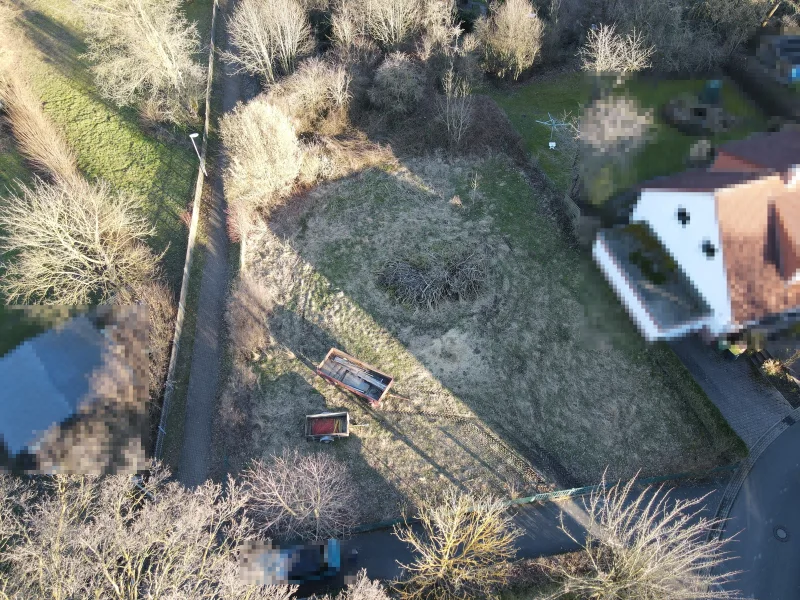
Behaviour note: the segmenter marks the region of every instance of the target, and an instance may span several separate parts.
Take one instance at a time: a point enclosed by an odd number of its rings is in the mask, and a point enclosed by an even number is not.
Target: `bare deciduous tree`
[[[168,472],[155,466],[146,480],[117,475],[101,478],[82,476],[57,476],[40,480],[42,491],[35,496],[32,489],[0,474],[0,564],[4,565],[5,593],[12,598],[105,598],[121,600],[144,598],[163,600],[174,598],[288,600],[295,587],[260,587],[244,582],[238,575],[238,556],[241,544],[253,534],[249,521],[242,515],[247,497],[240,486],[229,480],[224,493],[221,486],[208,482],[193,490],[187,490],[175,482],[167,482]]]
[[[683,0],[631,0],[624,2],[614,2],[609,5],[609,19],[616,23],[620,32],[641,32],[642,44],[647,47],[654,46],[654,52],[652,56],[653,66],[657,69],[665,71],[700,71],[712,69],[717,66],[722,56],[719,40],[709,26],[709,19],[699,18],[696,10],[688,10],[687,3]]]
[[[483,45],[485,66],[486,70],[500,77],[510,75],[515,80],[527,69],[532,66],[541,48],[544,29],[544,25],[529,0],[507,0],[501,3],[496,0],[490,6],[490,17],[481,19],[476,24],[477,31]]]
[[[273,458],[271,463],[255,462],[244,472],[243,479],[250,496],[249,513],[263,534],[283,539],[298,537],[309,540],[319,540],[346,535],[354,524],[355,493],[348,479],[346,466],[327,454],[319,453],[304,455],[296,451],[284,451],[282,456]]]
[[[602,25],[596,29],[589,30],[585,44],[581,49],[579,53],[584,70],[602,74],[625,74],[635,72],[647,68],[651,65],[650,59],[654,51],[654,47],[645,47],[642,36],[634,30],[630,34],[623,36],[617,33],[614,25]]]
[[[182,123],[196,118],[200,99],[205,90],[205,69],[193,58],[199,49],[200,39],[195,25],[188,22],[183,15],[182,0],[78,0],[86,18],[89,44],[87,55],[94,64],[93,70],[98,87],[103,95],[122,106],[147,104],[150,114],[161,116],[161,120]]]
[[[22,154],[38,169],[43,171],[54,179],[69,182],[80,178],[75,155],[61,134],[47,118],[42,109],[41,103],[27,84],[13,71],[9,70],[7,74],[0,73],[0,102],[4,106],[7,118]]]
[[[401,44],[407,41],[421,27],[423,16],[423,2],[419,0],[355,0],[359,3],[364,16],[363,22],[367,31],[372,38],[386,50],[395,49]]]
[[[288,193],[298,173],[301,160],[301,148],[293,127],[288,117],[268,102],[263,95],[245,104],[239,104],[234,111],[224,116],[221,125],[221,135],[229,161],[226,171],[231,202],[255,208],[261,207],[268,208],[278,199]]]
[[[674,500],[663,487],[655,489],[649,487],[637,493],[632,492],[635,479],[608,487],[603,479],[600,490],[592,494],[586,504],[589,521],[587,539],[578,541],[561,522],[561,529],[582,547],[591,567],[590,572],[577,574],[567,569],[556,568],[562,582],[560,591],[552,597],[560,597],[564,594],[590,598],[625,598],[689,600],[738,597],[738,593],[719,590],[717,586],[731,580],[737,574],[714,568],[721,567],[730,557],[724,550],[725,542],[709,536],[711,530],[721,525],[721,521],[701,516],[703,499]]]
[[[142,241],[153,232],[141,213],[139,200],[129,194],[113,192],[103,183],[93,185],[79,179],[69,184],[47,184],[40,181],[31,187],[22,186],[20,193],[9,196],[0,217],[0,229],[5,233],[0,240],[0,250],[12,253],[5,265],[6,271],[0,285],[10,301],[82,304],[106,301],[120,291],[148,281],[156,269],[157,259]]]
[[[371,102],[391,115],[399,115],[411,112],[424,95],[424,74],[409,56],[400,52],[395,52],[386,57],[377,70],[375,75],[374,82],[368,93]]]
[[[409,599],[450,599],[481,596],[506,579],[509,562],[515,555],[514,541],[519,535],[503,502],[490,497],[476,498],[449,490],[441,504],[426,502],[419,511],[421,533],[408,525],[395,528],[395,535],[412,547],[417,557],[413,563],[401,566],[404,570],[404,579],[400,588],[403,597]]]
[[[467,80],[455,74],[452,64],[444,77],[442,83],[444,94],[438,101],[438,117],[445,125],[451,142],[454,146],[458,146],[469,128],[472,121],[472,107],[473,101],[470,86]]]
[[[298,61],[312,51],[314,46],[312,30],[303,6],[295,0],[242,0],[236,7],[228,23],[228,30],[232,43],[238,48],[238,53],[227,52],[223,55],[230,63],[238,66],[240,70],[261,77],[266,84],[272,84],[279,75],[285,75],[293,72]]]

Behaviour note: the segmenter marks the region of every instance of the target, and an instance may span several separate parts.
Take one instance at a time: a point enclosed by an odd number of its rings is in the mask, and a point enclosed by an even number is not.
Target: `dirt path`
[[[226,203],[224,186],[219,167],[211,175],[213,188],[206,226],[208,242],[205,250],[206,256],[202,277],[187,399],[182,451],[177,474],[179,481],[187,486],[198,486],[208,478],[211,459],[212,425],[219,382],[220,364],[224,347],[224,310],[229,278],[228,257],[228,240],[226,228]],[[232,73],[225,63],[218,63],[222,70],[223,113],[232,110],[241,96],[241,77]],[[224,50],[227,43],[224,29],[218,33],[219,48]],[[222,1],[220,5],[220,23],[224,22],[228,2]]]

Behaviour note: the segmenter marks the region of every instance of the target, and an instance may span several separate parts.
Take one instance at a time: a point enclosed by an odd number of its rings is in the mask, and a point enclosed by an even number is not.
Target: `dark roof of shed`
[[[792,128],[785,128],[780,131],[768,133],[756,133],[743,140],[732,141],[720,146],[717,152],[722,152],[740,159],[755,166],[784,173],[792,166],[800,163],[800,131]]]
[[[762,177],[760,173],[748,173],[728,171],[711,171],[704,169],[693,169],[679,173],[653,179],[643,183],[639,186],[639,190],[656,189],[668,189],[686,191],[712,191],[744,183]]]

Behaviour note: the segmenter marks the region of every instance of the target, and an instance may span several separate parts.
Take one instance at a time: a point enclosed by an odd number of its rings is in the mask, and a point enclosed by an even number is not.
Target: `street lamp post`
[[[197,146],[195,140],[200,135],[197,133],[193,133],[189,135],[192,142],[193,146],[200,161],[200,166],[203,172],[204,176],[208,177],[205,167],[203,159]]]

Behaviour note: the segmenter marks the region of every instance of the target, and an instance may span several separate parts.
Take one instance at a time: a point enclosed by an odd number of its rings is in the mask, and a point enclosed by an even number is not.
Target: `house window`
[[[689,223],[690,217],[688,213],[685,208],[682,207],[677,210],[677,217],[678,219],[684,227]]]
[[[705,255],[710,259],[715,257],[716,252],[716,248],[709,240],[705,240],[702,244],[702,250]]]

